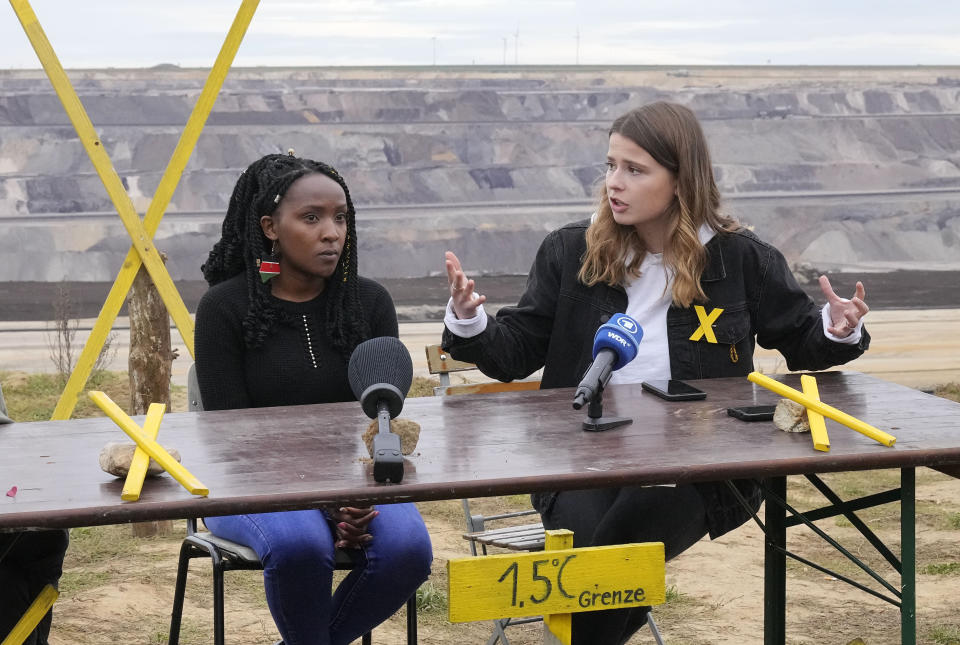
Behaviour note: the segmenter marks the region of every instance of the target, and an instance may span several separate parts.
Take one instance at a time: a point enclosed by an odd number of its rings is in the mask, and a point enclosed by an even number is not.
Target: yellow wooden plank
[[[751,372],[748,376],[748,380],[764,387],[784,397],[792,400],[862,434],[884,445],[893,446],[896,441],[895,437],[877,428],[820,401],[815,400],[796,390],[758,372]]]
[[[102,391],[90,391],[89,396],[104,413],[110,418],[141,448],[174,478],[192,494],[204,496],[209,495],[209,490],[184,467],[179,463],[161,446],[157,442],[146,437],[139,426]]]
[[[21,645],[32,632],[47,613],[59,596],[58,591],[48,583],[41,591],[33,602],[11,631],[4,639],[0,645]],[[3,584],[10,584],[9,581]]]
[[[126,501],[137,501],[141,493],[150,460],[149,455],[137,445],[132,459],[121,495],[122,499]],[[157,403],[150,403],[142,430],[144,435],[153,440],[157,440],[160,425],[166,408],[165,404]]]
[[[823,415],[813,410],[808,408],[807,413],[814,448],[819,451],[829,451],[830,447],[829,439]],[[815,377],[805,374],[801,376],[801,386],[803,393],[809,397],[818,401],[820,400],[817,383]]]
[[[237,14],[162,178],[144,219],[142,227],[150,238],[156,233],[162,218],[196,143],[260,0],[244,0]],[[100,312],[85,346],[52,415],[52,419],[69,419],[88,379],[101,349],[110,331],[141,265],[141,260],[135,245],[130,250]],[[35,24],[39,32],[34,45],[39,57],[56,58],[28,3],[23,0],[11,0],[25,29]],[[192,323],[189,331],[185,336],[183,327],[178,326],[189,353],[194,357]]]
[[[572,635],[572,613],[560,613],[558,614],[547,614],[543,616],[544,629],[550,633],[544,635],[544,643],[551,641],[560,645],[571,645]],[[545,530],[544,552],[573,549],[573,531],[564,530]]]
[[[665,585],[664,548],[662,543],[644,543],[516,554],[493,555],[448,561],[448,577],[449,621],[457,622],[634,607],[665,603]]]

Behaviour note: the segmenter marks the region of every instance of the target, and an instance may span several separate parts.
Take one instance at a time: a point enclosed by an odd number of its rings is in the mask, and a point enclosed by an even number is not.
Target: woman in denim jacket
[[[542,388],[575,387],[592,361],[593,333],[616,312],[625,312],[639,322],[644,331],[637,358],[612,375],[611,383],[629,383],[666,378],[689,379],[746,375],[753,370],[754,343],[781,351],[791,370],[820,370],[855,359],[867,349],[870,340],[861,319],[868,311],[861,282],[850,300],[837,297],[825,275],[819,281],[827,304],[821,309],[798,285],[780,252],[722,214],[706,140],[694,114],[683,106],[660,102],[634,109],[616,120],[610,130],[607,169],[594,216],[588,221],[567,225],[549,234],[541,244],[518,305],[501,309],[495,317],[486,316],[474,282],[465,275],[455,254],[448,252],[445,258],[450,290],[443,344],[455,358],[476,363],[484,374],[505,381],[522,378],[543,367]],[[546,528],[573,529],[576,547],[662,540],[669,560],[708,534],[713,539],[742,524],[749,516],[723,482],[669,486],[569,491],[532,496]],[[646,608],[580,612],[573,617],[573,643],[624,644],[645,622]],[[694,333],[700,326],[697,306],[708,312],[723,309],[712,325],[714,340]],[[762,493],[754,480],[736,480],[735,484],[756,509]]]

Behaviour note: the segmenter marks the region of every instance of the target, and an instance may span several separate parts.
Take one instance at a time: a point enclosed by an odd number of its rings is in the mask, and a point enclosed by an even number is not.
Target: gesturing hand
[[[855,293],[852,299],[840,298],[833,290],[827,276],[821,275],[819,279],[820,287],[830,305],[831,326],[827,330],[836,337],[842,338],[850,335],[859,323],[860,319],[868,313],[869,309],[864,300],[865,294],[864,286],[859,280],[856,284]]]
[[[374,537],[367,532],[368,524],[380,513],[372,508],[341,507],[337,509],[330,509],[329,513],[336,522],[336,534],[337,540],[335,544],[336,548],[357,548],[370,542]]]
[[[452,307],[458,319],[469,319],[476,316],[478,307],[486,301],[486,297],[475,292],[475,281],[467,278],[463,271],[459,260],[454,253],[447,251],[445,255],[445,264],[451,296],[453,300]]]

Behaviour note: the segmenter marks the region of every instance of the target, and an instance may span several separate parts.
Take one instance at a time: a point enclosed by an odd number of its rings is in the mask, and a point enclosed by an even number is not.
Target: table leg
[[[916,576],[915,507],[915,468],[901,468],[901,565],[902,569],[901,578],[901,645],[916,645]]]
[[[786,510],[778,504],[768,499],[765,505],[765,556],[764,619],[764,645],[783,645],[785,641],[785,624],[786,594],[785,589],[786,557],[782,549],[786,548]],[[766,481],[768,489],[782,499],[786,500],[787,477],[774,477]]]

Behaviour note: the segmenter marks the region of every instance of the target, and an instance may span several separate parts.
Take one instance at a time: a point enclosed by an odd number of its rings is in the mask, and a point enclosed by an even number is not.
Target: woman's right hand
[[[463,271],[459,260],[454,253],[447,251],[445,255],[445,265],[447,273],[453,310],[458,319],[470,319],[476,317],[478,307],[486,301],[486,297],[475,292],[475,281],[467,278]]]

